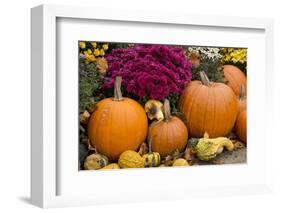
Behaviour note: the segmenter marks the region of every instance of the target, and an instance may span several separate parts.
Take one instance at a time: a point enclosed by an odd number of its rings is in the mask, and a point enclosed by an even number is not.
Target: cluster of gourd
[[[246,101],[245,97],[246,93],[246,78],[243,72],[231,65],[224,65],[224,74],[227,81],[227,85],[222,83],[210,82],[204,72],[200,72],[201,81],[193,81],[188,84],[183,93],[179,101],[178,110],[183,113],[187,121],[186,124],[176,116],[171,116],[170,111],[169,101],[165,100],[164,105],[158,104],[162,111],[157,111],[157,101],[149,110],[154,110],[155,117],[149,115],[152,112],[147,111],[137,102],[130,98],[122,97],[121,88],[121,77],[116,77],[114,91],[114,97],[104,99],[98,102],[88,122],[88,135],[90,143],[98,152],[87,157],[84,164],[84,169],[106,169],[135,168],[152,167],[161,166],[161,159],[165,159],[172,153],[178,151],[183,152],[188,142],[188,136],[202,139],[200,144],[204,147],[209,144],[215,145],[220,151],[224,146],[229,150],[233,149],[226,137],[220,137],[227,135],[234,128],[237,135],[242,141],[246,143]],[[149,146],[148,152],[141,155],[137,151],[147,138]],[[175,158],[176,159],[170,164],[176,166],[189,165],[185,158]],[[146,112],[150,119],[157,118],[149,126]],[[202,138],[207,133],[210,138],[220,138],[214,139]],[[119,162],[110,164],[109,162]]]

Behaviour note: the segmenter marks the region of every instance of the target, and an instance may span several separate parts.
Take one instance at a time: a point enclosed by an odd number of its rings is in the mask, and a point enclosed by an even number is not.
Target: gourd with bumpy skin
[[[239,113],[237,117],[235,128],[236,135],[245,143],[247,142],[247,110],[245,109]]]
[[[91,145],[96,147],[99,152],[107,156],[112,161],[118,160],[120,154],[126,150],[137,150],[139,147],[145,140],[148,128],[148,122],[146,114],[142,106],[137,102],[129,98],[122,98],[121,87],[121,77],[116,77],[115,83],[114,98],[107,98],[97,103],[95,111],[91,115],[88,125],[88,134]]]
[[[183,151],[187,143],[188,135],[188,131],[185,125],[178,117],[170,115],[170,108],[169,101],[165,98],[164,105],[164,120],[160,121],[154,121],[150,126],[148,136],[148,141],[149,139],[150,141],[153,136],[152,145],[151,143],[152,151],[154,152],[158,152],[160,155],[162,159],[176,150]]]
[[[116,169],[120,169],[119,165],[115,163],[112,163],[102,168],[101,170],[109,170]]]
[[[234,146],[231,140],[225,137],[220,137],[212,139],[206,134],[205,134],[204,138],[200,138],[198,142],[193,151],[200,160],[205,161],[209,161],[216,157],[219,154],[226,148],[228,151],[232,151],[234,148]]]
[[[145,160],[136,152],[134,151],[128,150],[124,152],[120,155],[118,162],[118,165],[122,168],[144,168],[145,164]]]
[[[228,135],[227,134],[231,131],[234,126],[237,115],[238,109],[238,104],[237,98],[231,88],[226,85],[222,83],[216,83],[210,82],[208,78],[204,72],[200,72],[201,81],[193,81],[186,86],[184,92],[181,96],[178,107],[179,111],[183,113],[186,117],[188,130],[191,137],[199,138],[203,137],[204,133],[207,131],[212,138]]]
[[[109,162],[107,157],[103,155],[97,153],[93,153],[95,154],[90,155],[85,159],[84,164],[84,168],[87,170],[97,170],[102,168],[106,166],[107,164],[108,166],[108,162]]]
[[[159,166],[161,162],[161,158],[159,153],[157,152],[152,152],[151,149],[151,143],[152,137],[149,142],[149,152],[146,154],[142,156],[144,158],[145,162],[145,167],[155,167]]]
[[[224,75],[227,82],[227,84],[234,92],[238,97],[240,93],[240,89],[243,84],[245,88],[245,96],[247,92],[246,91],[247,82],[245,74],[238,68],[236,66],[230,65],[224,65],[223,68]]]
[[[172,166],[174,167],[179,166],[189,166],[188,162],[184,159],[182,158],[178,158],[180,159],[177,159],[174,161]]]

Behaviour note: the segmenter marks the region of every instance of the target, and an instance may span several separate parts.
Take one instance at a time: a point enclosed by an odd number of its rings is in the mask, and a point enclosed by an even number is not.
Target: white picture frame
[[[271,192],[270,148],[268,144],[272,137],[270,133],[274,130],[271,120],[273,116],[273,96],[268,92],[273,89],[273,85],[270,81],[273,75],[273,21],[269,19],[206,16],[200,15],[155,13],[146,11],[122,11],[110,9],[105,13],[99,8],[91,8],[67,6],[42,5],[31,9],[32,75],[32,98],[31,109],[32,115],[31,122],[32,126],[31,167],[31,199],[32,203],[43,208],[121,202],[134,202],[146,200],[174,199],[203,196],[216,196],[249,194]],[[71,164],[70,169],[60,166],[65,164],[66,157],[75,163],[76,156],[71,155],[72,151],[61,156],[66,144],[57,144],[59,132],[57,131],[58,111],[58,101],[61,78],[57,77],[60,67],[58,59],[58,51],[60,43],[58,42],[60,27],[71,32],[70,38],[77,41],[77,37],[86,40],[90,37],[80,37],[76,34],[79,23],[72,27],[71,20],[87,21],[90,27],[90,22],[99,21],[99,26],[108,22],[112,28],[116,20],[121,28],[126,23],[134,23],[123,28],[141,24],[143,28],[150,24],[160,29],[164,28],[176,32],[177,26],[205,30],[213,30],[214,35],[210,32],[209,44],[193,38],[193,44],[219,46],[230,45],[232,41],[223,38],[219,41],[211,38],[222,31],[231,34],[235,30],[238,36],[239,31],[256,32],[260,35],[255,37],[261,45],[256,47],[253,34],[253,43],[249,44],[253,49],[260,48],[263,52],[256,55],[256,51],[249,51],[250,61],[260,63],[260,68],[253,63],[249,63],[250,69],[257,69],[257,75],[250,75],[249,92],[248,105],[252,111],[249,115],[253,128],[249,130],[249,161],[247,165],[227,165],[222,168],[217,166],[197,168],[188,173],[183,168],[174,168],[172,176],[169,169],[134,170],[122,172],[111,171],[103,173],[99,171],[90,173],[80,171],[78,180],[73,172],[76,165]],[[105,187],[102,182],[97,189],[97,193],[91,193],[91,186],[80,191],[75,181],[83,181],[85,186],[90,185],[86,182],[93,179],[109,184]],[[142,182],[143,175],[151,177],[150,187],[153,193],[144,193],[149,188]],[[260,121],[264,122],[265,136],[259,139],[252,133],[261,130]],[[263,139],[267,142],[263,144],[267,151],[263,157],[263,162],[257,160],[257,155],[261,153],[261,143]],[[70,63],[67,68],[70,73],[69,81],[75,81],[75,67]],[[129,42],[139,42],[148,41],[146,37],[136,37],[132,36]],[[161,39],[158,34],[158,40],[151,39],[152,42],[166,43],[168,38]],[[167,185],[165,181],[172,178],[177,178],[177,183]],[[260,100],[251,95],[255,91],[260,92]],[[194,181],[191,186],[183,180],[187,178]],[[218,181],[217,177],[224,175],[228,179]],[[119,42],[125,34],[115,35]],[[204,176],[209,176],[210,183],[204,182]],[[75,150],[75,143],[70,143],[70,150]],[[61,20],[69,20],[67,26],[62,24]],[[133,189],[134,182],[138,183],[137,191]],[[119,185],[111,183],[111,179],[118,181]],[[68,56],[65,52],[65,57],[71,57],[71,50]],[[179,35],[177,43],[182,41]],[[245,45],[242,41],[236,44]],[[257,83],[263,86],[257,88]],[[158,176],[163,181],[157,181]],[[252,39],[244,38],[247,42]],[[251,141],[258,141],[255,145]],[[124,38],[126,42],[130,37]],[[81,31],[86,28],[82,26]],[[234,174],[239,174],[235,178]],[[64,48],[64,42],[61,42]]]

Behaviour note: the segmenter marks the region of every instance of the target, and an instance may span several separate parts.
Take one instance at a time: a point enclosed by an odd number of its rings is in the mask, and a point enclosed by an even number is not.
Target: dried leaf
[[[85,124],[87,124],[90,117],[90,113],[86,110],[81,114],[80,115],[80,123],[87,125]]]
[[[148,153],[149,150],[147,145],[144,141],[144,143],[142,143],[138,152],[141,156]]]
[[[188,55],[188,57],[191,61],[193,66],[198,67],[200,63],[200,54],[196,52],[190,52]]]
[[[96,148],[92,146],[89,140],[88,141],[88,149],[95,152],[96,154],[97,152]]]
[[[241,149],[247,147],[244,145],[246,144],[242,142],[237,140],[232,140],[232,141],[234,145],[234,150]]]
[[[170,154],[166,156],[163,162],[166,166],[171,166],[175,160],[184,156],[184,152],[180,153],[182,152],[179,152],[179,150],[176,150]]]
[[[184,153],[184,158],[188,161],[192,161],[193,157],[193,153],[191,148],[186,148],[186,149]]]
[[[149,119],[151,120],[155,119],[159,121],[160,121],[164,119],[164,115],[162,109],[163,104],[160,101],[156,100],[150,100],[145,103],[145,111],[147,114]]]

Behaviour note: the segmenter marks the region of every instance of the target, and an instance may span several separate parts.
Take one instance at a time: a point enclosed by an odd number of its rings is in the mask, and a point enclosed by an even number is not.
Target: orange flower
[[[108,65],[106,59],[104,57],[101,57],[97,58],[97,65],[96,63],[98,70],[98,72],[101,74],[105,74],[108,68]]]

